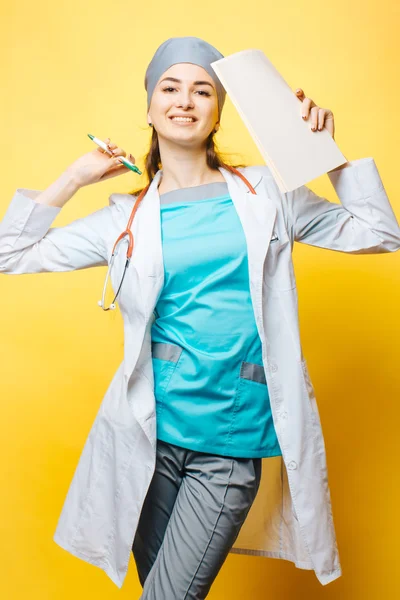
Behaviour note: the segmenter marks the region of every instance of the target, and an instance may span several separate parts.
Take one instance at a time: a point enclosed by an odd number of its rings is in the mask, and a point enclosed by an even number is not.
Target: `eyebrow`
[[[172,77],[167,77],[160,81],[160,85],[163,81],[172,81],[177,83],[181,83],[183,82],[179,79]],[[211,86],[214,90],[214,87],[210,82],[206,81],[194,81],[193,84],[196,85],[207,85]]]

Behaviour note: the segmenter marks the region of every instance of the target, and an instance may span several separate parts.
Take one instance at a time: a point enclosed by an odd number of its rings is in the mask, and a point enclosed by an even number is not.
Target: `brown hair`
[[[230,165],[236,168],[248,166],[244,164],[230,164],[223,156],[228,156],[227,153],[221,153],[216,147],[214,139],[214,132],[213,130],[207,138],[206,147],[206,158],[207,164],[211,169],[218,170],[219,167],[223,167],[229,169]],[[145,157],[145,169],[149,183],[151,183],[156,173],[161,167],[161,161],[159,149],[158,136],[156,131],[153,127],[151,140],[149,150]],[[136,196],[142,192],[145,186],[144,187],[128,192],[128,193]]]

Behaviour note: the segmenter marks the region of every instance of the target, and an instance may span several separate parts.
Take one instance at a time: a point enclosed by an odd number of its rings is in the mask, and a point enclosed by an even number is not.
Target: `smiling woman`
[[[204,161],[205,155],[204,153],[208,137],[218,130],[219,112],[218,96],[211,76],[201,66],[188,63],[177,63],[168,68],[154,88],[148,112],[148,120],[153,126],[153,131],[157,132],[163,164],[174,147],[174,155],[185,153],[185,159],[188,163],[188,154]],[[183,137],[170,127],[171,122],[190,129]],[[169,81],[174,82],[173,86],[165,84]],[[164,172],[165,176],[168,180],[168,172]]]
[[[128,261],[132,258],[118,302],[124,322],[124,357],[106,393],[88,437],[63,506],[53,540],[70,553],[104,570],[118,587],[122,587],[133,551],[143,592],[141,600],[205,598],[229,552],[291,560],[298,568],[313,569],[323,586],[340,577],[341,570],[332,513],[324,439],[314,391],[302,351],[296,286],[291,253],[295,241],[331,250],[356,254],[394,252],[400,249],[400,229],[373,158],[360,159],[328,174],[341,203],[319,197],[306,186],[281,194],[267,165],[255,165],[240,170],[222,167],[212,141],[226,95],[210,65],[221,53],[199,38],[171,38],[158,49],[147,70],[148,118],[154,123],[152,149],[147,165],[152,180],[135,202],[126,194],[112,194],[106,207],[61,227],[50,227],[63,205],[79,188],[125,171],[98,148],[80,157],[47,190],[18,189],[0,225],[0,273],[13,274],[68,271],[110,265],[115,240],[124,240],[123,250],[116,253],[112,281],[115,292]],[[309,101],[302,107],[312,120],[318,116]],[[126,251],[126,233],[132,245]]]
[[[159,47],[148,67],[145,76],[148,104],[147,120],[152,129],[152,136],[149,149],[145,157],[145,169],[150,184],[159,169],[163,169],[163,176],[158,189],[160,194],[187,187],[224,181],[219,170],[220,167],[246,167],[241,163],[231,164],[227,154],[223,155],[218,149],[214,137],[220,126],[220,119],[225,100],[226,93],[210,63],[224,56],[208,44],[205,52],[204,42],[198,38],[188,37],[168,40]],[[185,45],[184,53],[177,51],[176,40]],[[133,196],[137,196],[145,189],[141,187],[130,191]]]

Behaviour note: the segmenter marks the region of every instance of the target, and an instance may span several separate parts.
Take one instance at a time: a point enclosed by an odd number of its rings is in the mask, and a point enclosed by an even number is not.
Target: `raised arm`
[[[336,251],[358,254],[395,252],[400,249],[400,228],[386,193],[376,165],[373,158],[364,158],[349,162],[346,168],[334,170],[327,174],[342,204],[337,204],[317,195],[305,185],[293,191],[282,195],[292,240],[311,245]]]
[[[74,221],[63,227],[49,227],[62,208],[38,203],[34,200],[42,193],[36,190],[17,189],[3,219],[0,223],[0,273],[16,274],[64,271],[75,270],[107,264],[107,256],[105,243],[102,234],[106,220],[110,218],[111,207],[107,206],[83,218]]]
[[[83,218],[78,219],[63,227],[51,227],[52,223],[62,208],[80,188],[129,171],[126,167],[119,162],[118,156],[127,154],[113,143],[109,145],[116,155],[111,158],[97,149],[80,157],[54,182],[44,191],[21,188],[17,189],[0,224],[0,273],[15,274],[64,271],[107,265],[106,233],[109,228],[114,211],[113,207],[107,206]]]

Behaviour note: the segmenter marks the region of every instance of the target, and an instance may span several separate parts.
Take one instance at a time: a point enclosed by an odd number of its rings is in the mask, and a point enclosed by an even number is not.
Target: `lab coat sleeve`
[[[317,195],[305,185],[283,195],[288,215],[287,219],[292,240],[336,251],[357,254],[393,252],[400,249],[400,229],[373,158],[364,158],[349,162],[351,166],[335,171],[329,172],[328,175],[341,203],[337,204]]]
[[[107,265],[107,252],[105,242],[101,233],[104,229],[105,219],[110,218],[111,207],[107,206],[83,218],[78,219],[63,227],[50,227],[52,223],[62,208],[35,203],[35,199],[42,191],[21,188],[16,191],[0,224],[0,273],[15,274],[68,271],[98,266]]]

